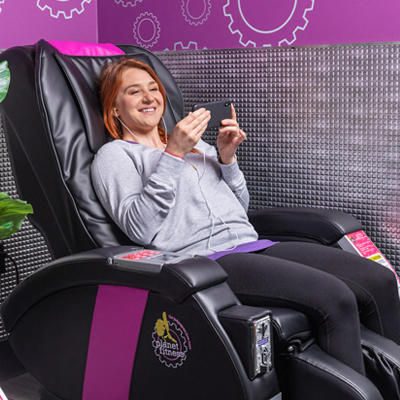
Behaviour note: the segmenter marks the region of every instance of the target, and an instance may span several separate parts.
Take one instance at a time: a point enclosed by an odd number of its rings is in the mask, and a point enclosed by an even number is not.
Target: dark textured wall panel
[[[360,45],[342,45],[321,47],[245,49],[241,50],[205,50],[197,52],[166,52],[158,54],[171,70],[182,89],[187,104],[231,97],[237,105],[241,126],[249,136],[240,153],[240,162],[247,179],[252,198],[251,208],[274,206],[308,206],[339,209],[349,213],[361,220],[369,234],[392,263],[399,267],[400,261],[399,150],[400,109],[399,72],[400,44],[366,44]],[[212,141],[216,133],[207,132],[206,138]]]
[[[32,226],[28,220],[25,220],[20,230],[9,238],[3,241],[5,250],[12,258],[15,262],[18,269],[19,280],[22,280],[51,259],[46,243],[41,234]],[[0,158],[1,162],[0,169],[0,191],[5,192],[14,198],[18,198],[16,186],[11,167],[4,134],[4,127],[2,119],[0,117]],[[16,273],[14,265],[8,258],[6,261],[6,273],[0,276],[0,305],[16,286]],[[0,317],[0,341],[7,336],[4,330],[3,324]]]

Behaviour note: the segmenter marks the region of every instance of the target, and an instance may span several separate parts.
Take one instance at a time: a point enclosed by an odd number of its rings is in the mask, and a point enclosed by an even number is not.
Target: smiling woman
[[[166,94],[163,86],[159,79],[152,69],[146,64],[138,60],[127,58],[115,63],[111,63],[102,72],[100,79],[102,83],[101,88],[101,98],[103,106],[103,110],[104,120],[106,127],[114,139],[121,139],[126,138],[133,134],[137,140],[136,134],[142,136],[142,140],[146,140],[146,134],[154,140],[160,147],[160,142],[166,144],[165,137],[165,132],[160,121],[165,109]],[[147,119],[148,115],[153,118]],[[136,120],[135,115],[140,118]]]
[[[136,68],[123,70],[122,77],[122,84],[115,100],[114,115],[121,123],[123,127],[123,139],[128,140],[130,136],[141,142],[147,142],[151,140],[153,145],[161,148],[165,147],[158,134],[158,124],[164,112],[164,101],[157,82],[153,79],[147,71]]]

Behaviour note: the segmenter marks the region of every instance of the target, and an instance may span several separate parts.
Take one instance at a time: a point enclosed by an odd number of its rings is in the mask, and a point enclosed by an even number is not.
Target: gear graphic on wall
[[[66,19],[70,19],[73,17],[73,13],[81,14],[85,10],[85,5],[91,2],[93,0],[37,0],[37,7],[42,11],[49,10],[51,17],[58,18],[62,16]]]
[[[131,1],[121,0],[115,0],[115,3],[118,4],[122,5],[123,7],[132,6],[132,7],[136,6],[136,4],[141,2],[144,0],[135,0]]]
[[[291,13],[283,23],[273,29],[269,29],[253,26],[246,18],[246,8],[251,9],[251,0],[227,0],[223,8],[224,15],[230,19],[229,28],[231,35],[238,34],[241,45],[245,47],[251,46],[255,47],[268,46],[275,46],[290,45],[297,40],[297,31],[300,30],[304,31],[308,24],[307,14],[314,9],[314,0],[285,0],[293,2]]]
[[[198,43],[193,41],[189,41],[187,45],[183,45],[185,44],[181,41],[177,42],[175,42],[173,46],[173,51],[188,50],[199,50],[199,48]],[[165,51],[170,51],[169,47],[165,49]],[[203,49],[208,49],[205,47],[203,47]]]
[[[148,12],[144,12],[139,15],[136,19],[133,26],[133,34],[137,44],[141,46],[147,48],[151,48],[159,40],[160,36],[160,24],[157,18],[154,14]],[[144,22],[150,22],[153,28],[153,32],[150,38],[144,38],[142,32],[141,32]]]
[[[211,10],[211,0],[182,0],[181,5],[182,14],[187,22],[191,25],[198,26],[204,23],[208,18],[210,14]],[[190,3],[196,2],[198,3],[202,3],[202,11],[200,15],[192,15],[190,8]]]

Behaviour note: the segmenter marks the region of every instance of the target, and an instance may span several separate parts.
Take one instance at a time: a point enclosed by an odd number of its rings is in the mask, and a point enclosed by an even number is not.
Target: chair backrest
[[[45,235],[54,258],[97,247],[132,243],[110,219],[98,201],[90,181],[90,166],[95,153],[108,140],[103,122],[98,94],[97,79],[104,64],[118,57],[131,57],[139,59],[151,65],[161,79],[167,91],[167,103],[164,117],[168,131],[183,117],[183,102],[181,94],[172,76],[159,59],[147,50],[134,46],[121,46],[60,42],[47,42],[42,40],[35,45],[12,48],[0,54],[0,62],[6,60],[10,69],[11,81],[7,96],[0,105],[0,110],[5,118],[5,130],[19,195],[33,205],[35,211],[30,220]]]

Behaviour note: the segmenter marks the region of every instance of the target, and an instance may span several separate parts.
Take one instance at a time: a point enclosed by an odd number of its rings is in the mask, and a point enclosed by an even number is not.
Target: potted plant
[[[19,230],[23,221],[28,214],[33,212],[32,206],[24,201],[10,198],[6,193],[0,191],[0,273],[4,272],[5,268],[5,258],[7,257],[11,259],[4,251],[4,246],[2,240],[6,239]],[[0,103],[4,100],[7,94],[10,83],[10,72],[7,61],[0,62]],[[18,284],[18,272],[14,262],[13,262],[16,270],[17,282]]]
[[[33,213],[33,210],[31,205],[25,201],[11,198],[4,192],[0,192],[0,274],[4,272],[5,268],[5,258],[9,257],[13,262],[12,258],[5,253],[2,240],[7,239],[21,228],[22,223],[28,214]],[[13,261],[16,273],[17,282],[18,284],[18,272],[15,264]]]

